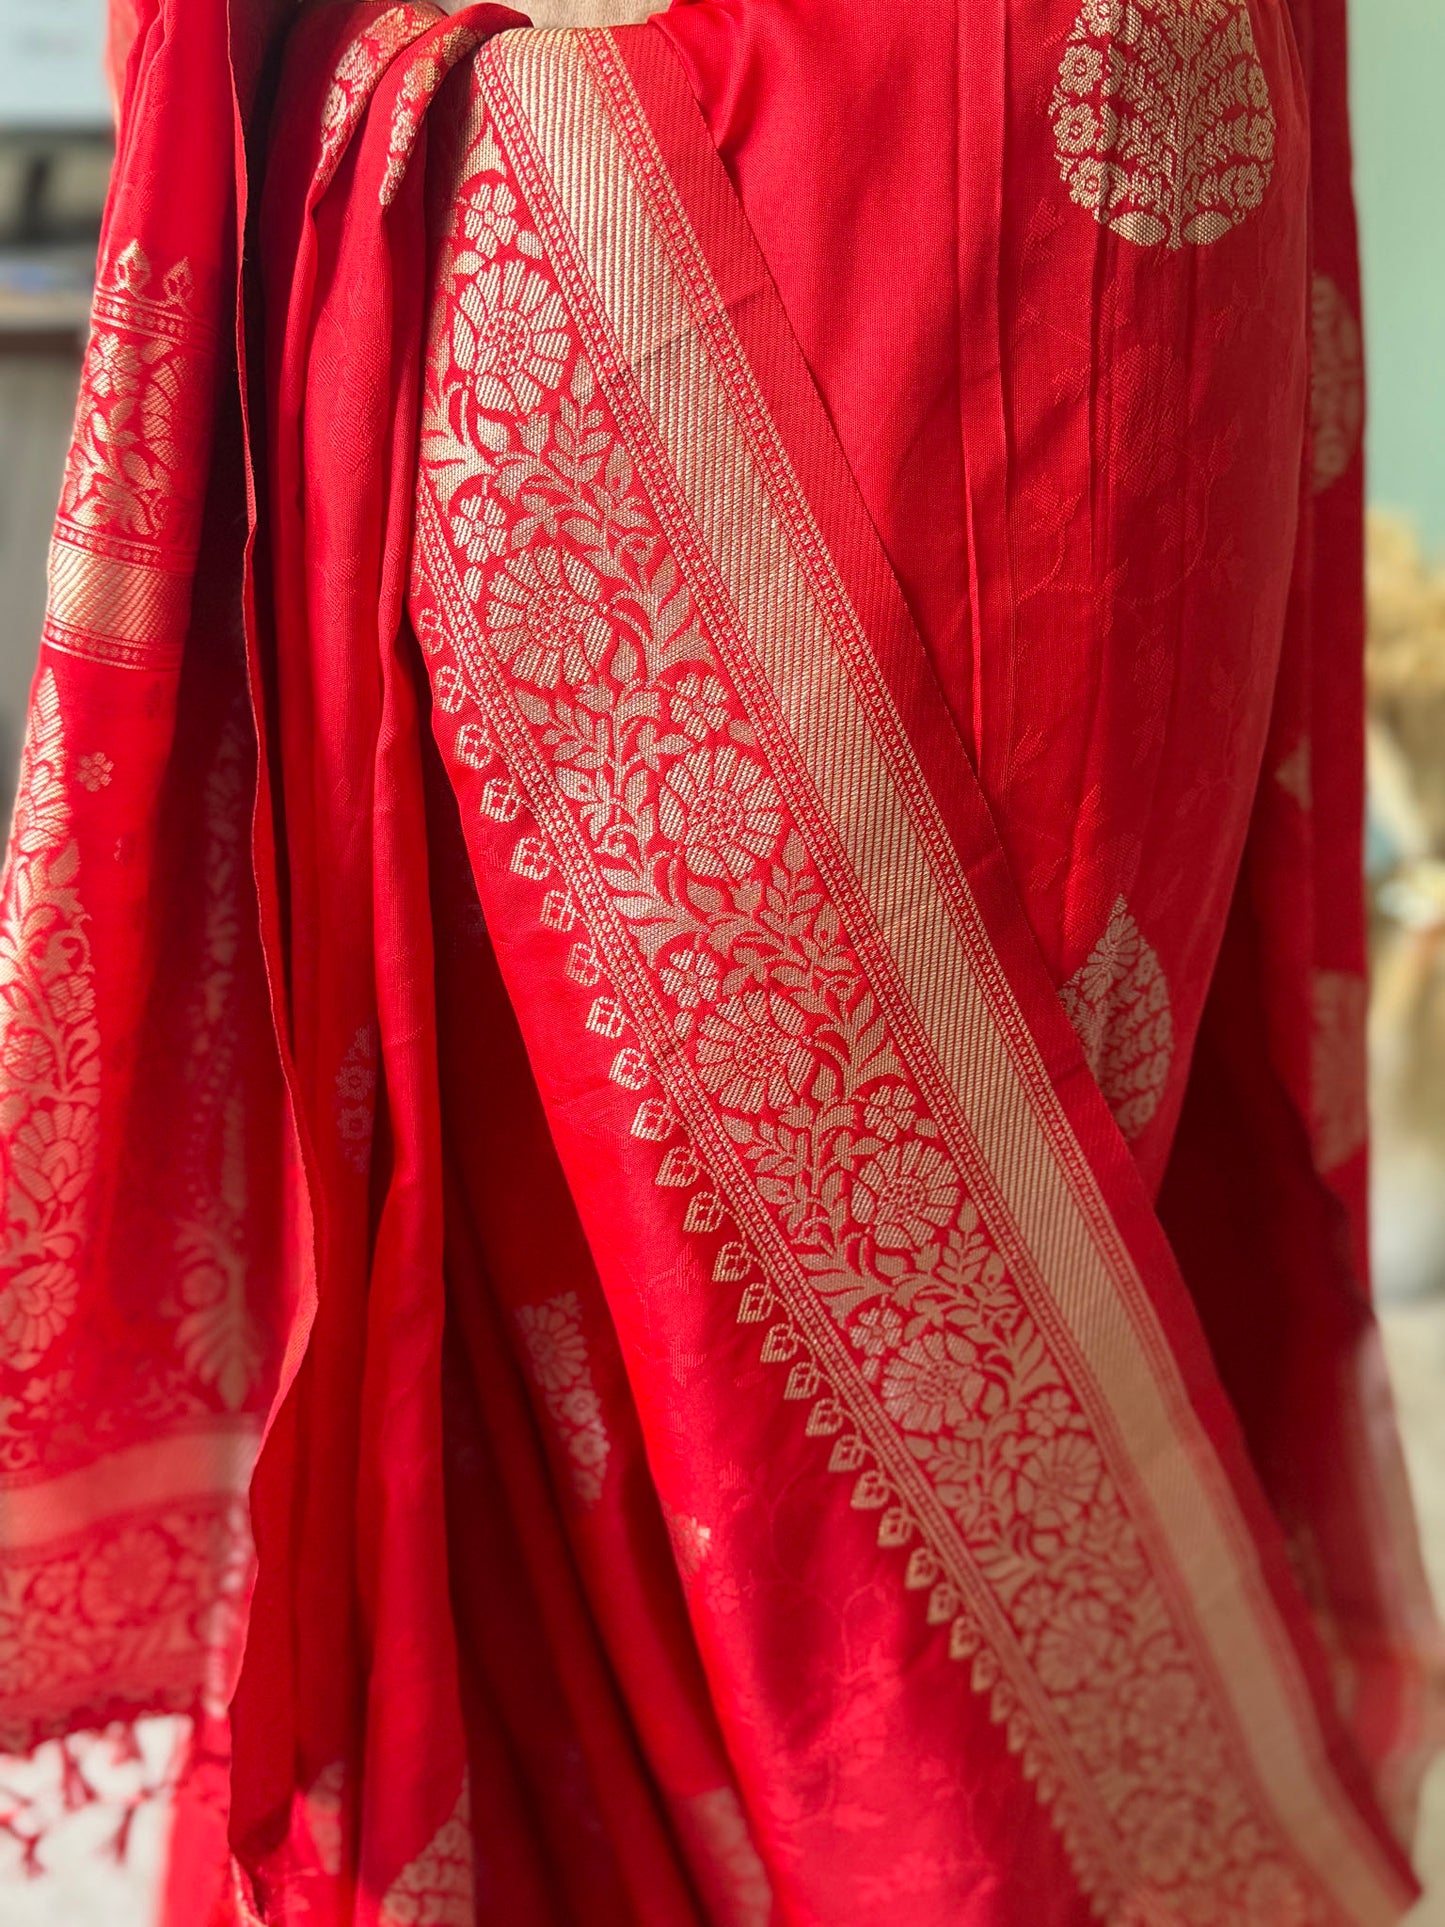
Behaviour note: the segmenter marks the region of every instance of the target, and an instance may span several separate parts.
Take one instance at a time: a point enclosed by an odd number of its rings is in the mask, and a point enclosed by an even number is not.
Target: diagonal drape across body
[[[271,23],[192,3],[140,19],[5,896],[6,1478],[1,1526],[11,1744],[165,1706],[198,1719],[165,1904],[175,1922],[546,1923],[1375,1923],[1398,1919],[1433,1640],[1363,1284],[1358,837],[1358,354],[1338,8],[1263,0],[1101,0],[893,10],[688,0],[648,27],[539,34],[499,7],[317,6],[296,21],[256,108]],[[237,322],[237,233],[254,236]]]

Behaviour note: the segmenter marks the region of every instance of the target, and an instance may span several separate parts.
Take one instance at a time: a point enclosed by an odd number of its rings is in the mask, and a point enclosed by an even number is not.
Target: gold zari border
[[[1356,1922],[1393,1920],[1401,1904],[1391,1876],[1326,1761],[1303,1678],[1260,1576],[1249,1532],[1190,1404],[1138,1276],[1042,1068],[909,744],[742,355],[609,37],[514,34],[497,40],[478,62],[481,88],[599,381],[756,734],[769,753],[768,771],[867,959],[869,980],[993,1242],[1077,1396],[1126,1504],[1163,1611],[1216,1725],[1261,1843],[1257,1865],[1301,1919],[1325,1920],[1324,1895]],[[606,881],[537,751],[498,656],[514,651],[478,632],[476,593],[447,552],[446,512],[422,489],[420,553],[466,672],[433,670],[440,710],[458,712],[470,686],[514,780],[536,812],[551,850],[518,849],[513,868],[543,876],[556,861],[570,888],[543,916],[560,929],[580,910],[634,1027],[669,1098],[866,1446],[832,1461],[856,1472],[870,1456],[887,1473],[854,1504],[901,1496],[879,1538],[901,1546],[921,1523],[926,1541],[909,1559],[946,1617],[969,1603],[981,1633],[954,1635],[1060,1823],[1086,1890],[1105,1908],[1126,1900],[1152,1920],[1163,1901],[1132,1837],[1117,1835],[1099,1789],[1100,1763],[1084,1764],[952,1521],[769,1218],[747,1189],[750,1175],[668,1036],[668,1015]],[[704,1172],[692,1144],[675,1144],[659,1167],[658,1184],[692,1185]],[[540,292],[531,306],[553,332],[537,348],[541,387],[566,350]],[[786,1396],[812,1399],[823,1375],[800,1361]],[[763,1356],[792,1357],[794,1342],[780,1326],[766,1336]],[[511,188],[486,216],[515,228]],[[942,1167],[925,1151],[907,1170],[920,1183]],[[491,813],[507,821],[518,800],[498,789]],[[744,1298],[743,1317],[766,1317],[767,1294]],[[1252,1889],[1250,1918],[1268,1919],[1268,1898]],[[1287,1866],[1312,1874],[1307,1901]],[[717,1224],[698,1193],[699,1228]],[[476,147],[499,155],[485,130]]]

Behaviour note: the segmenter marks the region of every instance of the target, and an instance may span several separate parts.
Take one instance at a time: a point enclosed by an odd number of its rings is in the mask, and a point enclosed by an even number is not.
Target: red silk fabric
[[[175,1922],[845,1923],[1387,1918],[1318,1896],[1260,1847],[1247,1880],[1212,1860],[1211,1822],[1121,1808],[1132,1873],[1092,1871],[989,1665],[928,1559],[890,1551],[881,1474],[848,1446],[802,1352],[760,1356],[722,1208],[672,1126],[530,792],[464,703],[442,570],[416,528],[448,437],[513,461],[514,492],[449,497],[459,592],[538,702],[602,648],[575,606],[603,593],[556,500],[516,494],[554,448],[613,503],[621,546],[647,526],[620,360],[595,403],[582,364],[607,369],[606,310],[566,282],[525,129],[478,80],[504,8],[318,7],[290,27],[274,92],[255,105],[274,23],[190,3],[146,12],[129,53],[117,176],[7,887],[7,1330],[20,1402],[6,1467],[25,1529],[6,1540],[10,1743],[164,1707],[198,1715],[166,1901]],[[1237,1515],[1344,1812],[1405,1894],[1376,1802],[1408,1808],[1430,1631],[1405,1521],[1381,1519],[1396,1452],[1370,1362],[1359,1126],[1359,459],[1347,394],[1354,281],[1339,10],[1220,0],[1242,94],[1224,147],[1168,206],[1136,182],[1111,227],[1085,174],[1100,46],[1129,33],[1107,4],[896,11],[693,0],[614,43],[660,178],[671,182],[949,826],[1044,1070],[1147,1282],[1157,1326]],[[774,1027],[712,1085],[770,1116],[794,1090],[798,1029],[742,975],[718,1017],[704,953],[659,979],[708,1081],[746,1024]],[[703,892],[739,884],[774,819],[744,733],[693,758],[654,807],[682,852],[706,773],[730,811]],[[942,1227],[943,1167],[898,1100],[857,1161],[884,1258],[883,1180],[906,1176],[923,1227]],[[691,633],[675,564],[648,562],[630,601],[666,641]],[[459,402],[438,373],[464,354],[497,370]],[[697,743],[711,742],[726,693],[697,676]],[[924,1331],[884,1385],[964,1341]],[[240,233],[254,235],[254,279],[236,302]]]

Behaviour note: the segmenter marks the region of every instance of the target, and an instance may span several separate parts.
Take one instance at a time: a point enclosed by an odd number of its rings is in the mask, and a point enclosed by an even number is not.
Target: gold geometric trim
[[[161,667],[180,656],[193,582],[189,570],[168,569],[148,563],[118,559],[72,542],[63,526],[53,536],[49,561],[49,597],[46,615],[47,633],[53,628],[58,644],[74,655],[94,654],[97,660]]]

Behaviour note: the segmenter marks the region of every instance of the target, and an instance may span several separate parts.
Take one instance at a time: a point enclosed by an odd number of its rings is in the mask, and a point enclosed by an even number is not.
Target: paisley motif
[[[1113,233],[1139,245],[1177,248],[1216,242],[1261,205],[1272,174],[1276,129],[1266,76],[1258,58],[1246,0],[1084,0],[1066,47],[1049,109],[1059,170],[1073,200]]]

